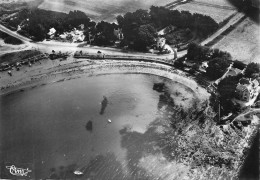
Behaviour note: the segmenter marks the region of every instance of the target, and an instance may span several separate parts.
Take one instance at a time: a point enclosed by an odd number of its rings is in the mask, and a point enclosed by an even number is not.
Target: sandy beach
[[[82,77],[83,76],[91,76],[108,74],[121,73],[137,73],[150,74],[165,77],[179,83],[184,84],[189,87],[191,91],[196,92],[196,96],[206,100],[210,96],[205,89],[201,87],[190,77],[186,73],[163,64],[134,61],[110,60],[97,60],[79,59],[75,59],[70,57],[65,61],[53,60],[53,61],[46,59],[37,62],[30,67],[26,66],[22,66],[19,71],[13,70],[11,76],[5,71],[0,73],[1,95],[11,93],[17,91],[22,91],[26,89],[52,83],[55,83],[73,79]]]

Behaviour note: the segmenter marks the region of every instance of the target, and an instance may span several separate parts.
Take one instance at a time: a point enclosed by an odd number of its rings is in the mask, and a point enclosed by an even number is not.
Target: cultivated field
[[[100,20],[115,21],[115,17],[119,14],[123,14],[130,11],[134,11],[138,9],[148,9],[151,5],[162,6],[167,4],[168,3],[175,1],[176,0],[120,0],[62,0],[64,1],[58,0],[44,0],[44,2],[38,7],[46,10],[50,10],[62,12],[68,12],[71,10],[79,10],[84,12],[90,17],[95,20]]]
[[[222,22],[223,21],[227,18],[229,17],[236,12],[235,8],[226,1],[224,0],[216,1],[218,0],[208,0],[210,1],[202,0],[196,0],[188,3],[179,5],[173,8],[174,9],[182,11],[188,11],[191,13],[196,13],[206,15],[211,17],[218,23]]]
[[[5,3],[15,3],[28,2],[35,1],[33,0],[0,0],[0,4]]]
[[[233,8],[233,5],[227,0],[194,0],[194,2],[204,3],[208,3],[209,4],[222,6],[229,7]]]
[[[260,51],[259,46],[260,32],[259,34],[260,27],[251,20],[248,18],[241,23],[232,31],[226,36],[216,44],[212,47],[214,48],[218,48],[221,50],[226,51],[230,53],[234,59],[237,59],[242,61],[246,63],[252,62],[256,62],[260,63]]]

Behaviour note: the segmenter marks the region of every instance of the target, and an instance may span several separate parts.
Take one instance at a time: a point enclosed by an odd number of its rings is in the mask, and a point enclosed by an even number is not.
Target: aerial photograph
[[[111,180],[259,180],[260,168],[259,150],[260,98],[260,0],[0,0],[0,179],[22,179]]]

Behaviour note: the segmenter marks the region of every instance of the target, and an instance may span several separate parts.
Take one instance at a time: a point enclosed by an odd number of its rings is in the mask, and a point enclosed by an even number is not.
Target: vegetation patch
[[[37,55],[40,55],[41,53],[40,51],[32,50],[26,50],[24,51],[16,52],[4,54],[5,55],[0,56],[0,63],[7,62],[5,63],[11,64],[16,63],[16,62],[24,60]]]
[[[84,13],[80,11],[72,11],[67,14],[58,12],[55,12],[38,9],[24,9],[20,11],[11,18],[7,18],[2,22],[7,26],[16,29],[20,27],[19,33],[28,37],[36,41],[41,41],[49,37],[48,33],[52,27],[55,29],[54,37],[58,38],[62,33],[71,31],[75,28],[82,28],[85,38],[84,40],[96,45],[103,46],[109,46],[114,45],[117,40],[114,30],[120,28],[124,36],[120,43],[121,47],[127,46],[128,48],[140,51],[146,51],[150,47],[155,44],[155,39],[157,36],[157,31],[163,28],[170,26],[176,27],[174,31],[169,31],[166,35],[167,42],[171,45],[182,44],[186,43],[195,36],[202,39],[213,33],[214,31],[218,29],[218,25],[211,17],[198,14],[192,14],[186,11],[180,12],[176,10],[172,11],[163,7],[152,6],[149,11],[140,9],[134,12],[129,12],[122,16],[122,14],[116,17],[118,24],[102,21],[97,23],[93,21]]]
[[[0,38],[4,39],[4,41],[6,44],[19,45],[24,43],[21,41],[21,40],[7,34],[1,31],[0,32]]]

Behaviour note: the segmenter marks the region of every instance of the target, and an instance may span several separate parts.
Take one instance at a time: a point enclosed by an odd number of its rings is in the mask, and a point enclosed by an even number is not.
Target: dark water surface
[[[176,167],[167,161],[167,150],[162,142],[165,136],[160,128],[165,120],[158,110],[166,103],[167,99],[160,92],[164,91],[166,86],[179,89],[181,85],[160,77],[140,74],[120,74],[92,77],[88,77],[66,81],[36,88],[26,91],[0,97],[0,178],[15,178],[19,176],[12,176],[6,166],[12,166],[32,170],[26,177],[37,179],[41,178],[66,179],[73,179],[78,178],[96,180],[138,180],[171,179],[171,174],[175,172]],[[258,148],[259,142],[256,140],[239,178],[251,179],[255,177],[259,166],[258,162]],[[84,174],[75,175],[74,171],[79,171]]]
[[[28,174],[30,178],[69,178],[80,177],[83,179],[147,179],[150,177],[145,172],[137,168],[136,164],[143,154],[143,150],[147,151],[150,148],[144,144],[147,142],[158,141],[157,136],[153,135],[154,131],[147,132],[147,126],[157,118],[157,107],[159,99],[159,93],[153,90],[154,83],[159,83],[167,80],[156,76],[132,74],[130,75],[112,75],[84,78],[57,83],[10,95],[0,97],[1,102],[0,123],[1,137],[0,152],[1,178],[13,178],[5,167],[13,165],[22,168],[28,168],[33,171]],[[106,107],[99,113],[105,98],[107,98]],[[76,170],[83,172],[83,175],[76,175],[72,172]],[[110,118],[111,123],[107,122]]]

